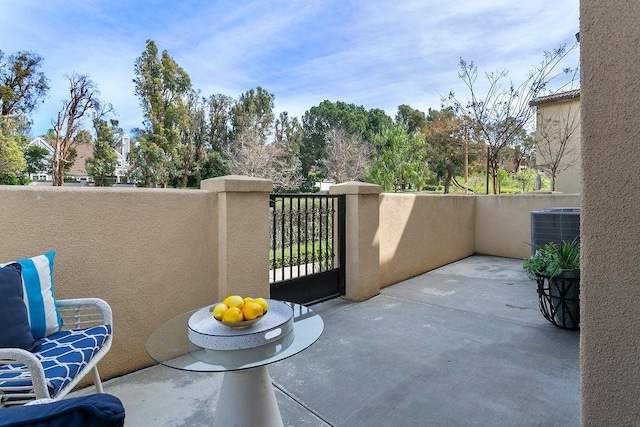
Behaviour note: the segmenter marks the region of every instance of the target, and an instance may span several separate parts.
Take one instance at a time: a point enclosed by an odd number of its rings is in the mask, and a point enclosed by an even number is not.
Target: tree
[[[221,153],[227,153],[230,149],[232,129],[232,108],[234,104],[234,99],[226,95],[219,94],[211,96],[208,100],[209,114],[209,133],[208,138],[213,148]]]
[[[0,184],[18,184],[20,177],[24,174],[27,164],[19,143],[19,138],[12,135],[5,135],[0,128]]]
[[[35,145],[28,145],[24,150],[24,157],[27,164],[26,169],[28,174],[33,174],[43,170],[47,169],[48,165],[47,157],[49,153],[49,151],[42,147]]]
[[[507,147],[511,145],[516,137],[530,122],[533,114],[533,110],[528,103],[547,90],[548,83],[555,78],[552,74],[558,65],[575,46],[568,50],[563,46],[551,52],[545,52],[539,65],[533,67],[524,81],[516,87],[509,78],[507,70],[497,72],[485,73],[487,88],[484,92],[477,83],[478,71],[474,63],[460,59],[460,69],[459,76],[468,90],[468,100],[464,102],[459,101],[454,93],[450,93],[448,99],[443,100],[445,104],[452,106],[457,111],[472,118],[477,127],[475,131],[487,146],[487,174],[491,173],[494,195],[498,190],[497,172],[501,165],[502,152]],[[562,73],[567,73],[572,70],[564,69]]]
[[[533,169],[523,169],[519,171],[514,175],[515,180],[519,182],[521,186],[523,193],[531,189],[532,189],[534,183],[538,172]]]
[[[352,181],[360,181],[364,179],[365,173],[371,165],[371,159],[372,151],[370,146],[358,135],[349,133],[341,129],[331,129],[326,133],[327,141],[327,155],[323,163],[324,168],[324,172],[327,178],[333,179],[337,183]]]
[[[146,176],[149,171],[155,171],[153,175],[160,178],[160,183],[152,179],[146,183],[153,182],[166,187],[168,182],[184,165],[180,146],[182,136],[189,125],[189,114],[186,100],[191,89],[191,81],[185,70],[176,63],[166,50],[159,55],[157,45],[151,40],[147,40],[145,51],[135,60],[134,73],[135,92],[139,99],[145,116],[145,133],[149,135],[146,139],[148,145],[143,150],[150,149],[153,155],[134,158],[133,168],[145,169],[133,174],[137,176]],[[163,161],[164,165],[151,165],[145,162],[152,161]],[[156,155],[156,147],[164,152],[163,156]],[[144,159],[145,163],[138,165],[135,161]],[[157,175],[160,170],[162,174]]]
[[[267,141],[273,130],[273,126],[275,118],[273,111],[275,96],[259,86],[255,89],[251,89],[240,96],[239,100],[232,106],[232,131],[234,136],[243,133],[248,136],[247,129],[251,129],[251,134],[263,141]]]
[[[240,175],[263,178],[268,178],[272,167],[273,158],[268,146],[261,138],[258,134],[258,129],[254,127],[247,127],[240,133],[236,135],[232,150],[229,154],[230,164],[230,173]]]
[[[398,106],[398,111],[395,119],[396,123],[401,124],[404,126],[408,133],[412,135],[424,133],[427,127],[427,118],[424,112],[413,108],[405,104]]]
[[[536,162],[538,166],[547,169],[551,180],[551,190],[555,192],[555,184],[557,176],[562,172],[574,165],[579,160],[578,144],[577,140],[580,123],[580,117],[577,112],[568,107],[555,109],[552,113],[548,113],[542,108],[538,108],[538,126],[535,134],[536,156]]]
[[[130,153],[131,163],[135,165],[131,170],[129,174],[130,178],[144,186],[149,187],[155,187],[160,183],[167,180],[168,175],[166,154],[164,150],[157,144],[153,140],[154,134],[145,133],[137,139],[137,144],[132,147]]]
[[[350,134],[356,135],[371,145],[375,144],[376,136],[393,125],[392,119],[379,109],[374,109],[367,111],[364,107],[339,101],[334,102],[326,100],[311,108],[304,114],[302,121],[304,136],[300,150],[300,157],[302,164],[302,173],[307,178],[310,172],[321,167],[322,161],[326,158],[327,132],[332,129],[340,129]]]
[[[302,167],[299,155],[300,148],[304,134],[302,126],[299,120],[295,116],[292,120],[286,112],[282,112],[279,116],[275,123],[275,137],[274,146],[277,151],[275,167],[276,167],[276,176],[280,176],[277,183],[273,181],[277,191],[281,189],[286,190],[298,189],[304,181],[302,173]]]
[[[502,191],[502,185],[507,181],[509,177],[509,173],[504,169],[501,168],[497,170],[496,179],[498,183],[498,193],[499,195]]]
[[[63,101],[63,108],[58,112],[56,122],[54,126],[55,137],[52,169],[53,181],[53,186],[62,186],[64,182],[64,175],[73,162],[72,148],[76,145],[87,142],[84,134],[80,132],[83,118],[91,110],[99,108],[98,90],[96,85],[87,76],[75,74],[66,77],[70,84],[69,99]]]
[[[304,180],[301,174],[301,163],[297,155],[289,150],[287,146],[276,141],[268,146],[272,160],[271,167],[267,176],[274,184],[274,191],[289,191],[299,189]]]
[[[376,137],[381,134],[387,129],[391,128],[394,124],[393,119],[387,115],[385,111],[377,108],[367,111],[367,128],[362,136],[363,140],[371,146],[373,146]]]
[[[222,157],[221,153],[215,150],[207,150],[197,175],[197,181],[193,183],[193,186],[199,186],[200,181],[204,179],[227,175],[229,174],[229,164],[228,160]]]
[[[421,125],[423,137],[428,141],[430,147],[426,150],[431,168],[440,182],[444,183],[444,193],[448,194],[456,175],[464,172],[463,168],[465,159],[465,144],[461,121],[456,115],[452,108],[445,108],[441,110],[429,110],[425,123]]]
[[[184,188],[188,186],[189,182],[189,178],[197,174],[201,164],[206,157],[205,148],[208,128],[207,130],[205,107],[205,101],[200,97],[200,92],[192,89],[186,95],[186,101],[185,105],[187,114],[184,118],[184,122],[180,125],[180,143],[178,153],[180,161],[178,165],[178,173],[180,180],[180,186]]]
[[[373,163],[367,175],[366,181],[380,185],[384,191],[397,191],[409,189],[418,190],[422,189],[431,174],[426,159],[426,151],[427,145],[423,138],[409,135],[403,125],[399,124],[386,130],[377,137],[376,145],[381,148],[374,155]]]
[[[276,191],[297,189],[302,183],[299,160],[288,152],[286,145],[281,142],[266,143],[259,134],[260,128],[249,126],[235,136],[233,147],[229,155],[229,173],[268,179],[272,180]]]
[[[286,149],[292,153],[299,153],[302,142],[304,136],[304,132],[301,124],[297,117],[291,119],[288,114],[288,112],[282,112],[279,116],[275,123],[275,141],[282,144],[288,148]]]
[[[326,156],[326,133],[331,129],[342,129],[346,132],[362,135],[366,131],[367,121],[366,111],[363,107],[345,103],[340,101],[336,102],[325,100],[318,105],[310,108],[304,115],[302,119],[304,134],[300,154],[303,175],[307,177],[309,173],[320,167],[322,161]]]
[[[116,153],[110,145],[106,141],[96,140],[94,146],[93,157],[88,159],[85,164],[87,172],[93,179],[96,186],[109,186],[113,183],[108,179],[114,176],[117,163],[117,157]]]
[[[5,121],[18,116],[26,116],[34,110],[39,102],[44,98],[49,88],[47,79],[44,73],[40,71],[43,60],[37,53],[23,51],[7,56],[0,50],[0,114]]]
[[[511,157],[514,163],[514,172],[518,173],[521,169],[522,166],[531,166],[529,163],[532,155],[535,149],[535,138],[524,129],[515,137],[511,153]]]
[[[113,111],[110,104],[105,108],[101,108],[95,112],[93,120],[94,129],[96,136],[92,158],[88,159],[85,163],[86,169],[88,173],[93,179],[96,186],[109,186],[113,183],[108,178],[114,177],[117,164],[117,156],[115,148],[124,132],[119,126],[118,120],[112,119],[108,122],[105,120],[105,116]]]

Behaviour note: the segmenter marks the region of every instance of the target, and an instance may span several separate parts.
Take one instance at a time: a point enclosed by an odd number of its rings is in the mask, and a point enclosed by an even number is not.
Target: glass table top
[[[324,327],[324,323],[321,317],[308,307],[295,303],[287,302],[293,309],[293,330],[282,338],[262,346],[238,350],[211,350],[200,347],[192,343],[188,337],[188,320],[196,310],[182,314],[167,321],[153,331],[146,342],[146,350],[150,357],[160,364],[173,368],[190,371],[213,372],[220,372],[254,368],[276,362],[297,354],[312,345],[320,336]]]

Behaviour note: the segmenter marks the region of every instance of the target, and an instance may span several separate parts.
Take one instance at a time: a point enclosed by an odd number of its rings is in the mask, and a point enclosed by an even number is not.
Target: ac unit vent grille
[[[531,235],[532,255],[537,248],[551,242],[558,243],[562,241],[570,241],[574,240],[579,241],[580,237],[580,207],[559,207],[555,208],[545,208],[539,211],[535,211],[531,212]]]

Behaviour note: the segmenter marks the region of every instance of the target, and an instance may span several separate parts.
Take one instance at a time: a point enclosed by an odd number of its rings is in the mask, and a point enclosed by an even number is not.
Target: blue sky
[[[46,132],[67,94],[68,86],[64,76],[75,72],[88,75],[99,86],[101,100],[112,103],[124,130],[142,126],[142,114],[132,81],[134,62],[144,49],[146,39],[153,39],[161,50],[166,50],[190,75],[193,86],[207,96],[220,93],[236,98],[249,89],[261,86],[275,95],[275,110],[300,117],[311,107],[326,99],[382,109],[393,117],[401,103],[420,109],[440,108],[440,100],[452,90],[462,99],[466,93],[458,76],[459,59],[473,60],[481,72],[507,69],[514,82],[519,83],[533,66],[539,63],[543,53],[564,44],[573,45],[579,26],[579,0],[465,0],[449,1],[423,0],[340,0],[264,0],[260,1],[224,0],[109,0],[0,0],[0,50],[8,54],[21,50],[35,51],[44,58],[43,70],[49,79],[51,88],[45,101],[33,115],[32,136]],[[577,66],[579,54],[576,50],[567,59],[567,66]]]

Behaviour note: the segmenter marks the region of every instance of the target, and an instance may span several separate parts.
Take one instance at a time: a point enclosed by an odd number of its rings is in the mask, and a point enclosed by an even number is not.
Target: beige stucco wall
[[[201,182],[201,188],[215,193],[218,207],[215,228],[217,232],[216,246],[219,247],[216,273],[219,293],[222,298],[228,295],[235,294],[256,297],[270,297],[269,273],[269,256],[268,252],[270,244],[269,223],[270,219],[269,194],[274,185],[271,180],[234,175],[209,179]]]
[[[208,301],[214,302],[217,297],[215,277],[216,266],[214,194],[199,190],[188,190],[26,187],[0,186],[0,262],[38,255],[51,250],[56,250],[54,274],[56,298],[95,297],[103,298],[112,306],[114,318],[114,339],[112,349],[99,365],[103,379],[130,372],[153,363],[145,351],[145,340],[152,330],[170,317],[201,306]]]
[[[385,193],[380,196],[380,225],[379,230],[380,252],[380,266],[381,288],[466,257],[472,255],[475,250],[475,196],[453,196],[418,194],[397,194]]]
[[[555,102],[543,103],[537,106],[536,117],[536,127],[537,139],[541,140],[541,133],[551,139],[568,138],[564,154],[561,158],[555,185],[555,191],[567,193],[580,193],[582,189],[582,181],[581,148],[580,139],[581,135],[580,98],[564,100]],[[541,157],[536,160],[541,161]]]
[[[141,188],[49,187],[32,186],[26,187],[0,186],[0,263],[37,255],[52,250],[56,251],[54,278],[56,298],[100,297],[112,306],[114,322],[114,338],[112,348],[99,367],[103,379],[121,375],[154,364],[145,351],[146,338],[157,326],[174,316],[215,302],[232,293],[257,296],[269,296],[268,264],[269,238],[269,210],[268,195],[272,188],[272,181],[245,177],[227,176],[204,181],[201,190],[145,189]]]
[[[531,255],[531,236],[530,213],[546,207],[571,207],[580,206],[580,196],[575,194],[538,194],[482,196],[452,196],[417,194],[402,194],[382,193],[380,197],[379,243],[380,247],[380,286],[384,287],[477,253],[489,255],[523,259]]]
[[[378,294],[380,289],[380,270],[379,266],[380,242],[378,230],[379,222],[379,196],[381,192],[381,187],[377,185],[359,182],[346,182],[330,187],[330,194],[337,195],[345,195],[346,208],[345,229],[345,298],[350,300],[359,301],[365,300]]]
[[[640,84],[638,68],[640,61],[640,30],[640,2],[619,0],[582,0],[580,6],[582,135],[583,191],[581,242],[581,357],[582,423],[586,426],[640,426],[640,266],[637,253],[640,244],[640,199],[636,185],[640,155]]]
[[[526,194],[503,196],[498,195],[478,196],[476,200],[475,231],[475,251],[480,254],[523,259],[531,255],[531,236],[530,215],[532,211],[536,211],[546,207],[580,207],[580,195],[541,194]]]

